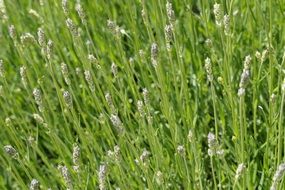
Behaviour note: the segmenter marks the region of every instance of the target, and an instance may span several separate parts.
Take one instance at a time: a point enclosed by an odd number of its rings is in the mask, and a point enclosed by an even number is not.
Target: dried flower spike
[[[66,185],[69,189],[73,189],[72,186],[73,188],[71,176],[67,167],[65,166],[63,166],[59,165],[58,168],[59,169],[64,180],[66,184]]]
[[[188,136],[187,137],[189,142],[191,143],[193,140],[193,133],[191,129],[190,129],[188,133]]]
[[[139,55],[142,61],[145,57],[145,53],[144,50],[140,49],[139,51]]]
[[[120,159],[120,149],[118,145],[117,144],[114,148],[114,151],[111,150],[107,151],[107,156],[112,160],[116,162],[118,162]]]
[[[144,7],[141,11],[141,16],[143,20],[144,24],[147,24],[147,15],[145,10]]]
[[[3,0],[0,0],[0,18],[2,18],[4,22],[5,21],[9,18],[8,17],[6,13],[6,7]]]
[[[163,173],[160,171],[158,171],[155,176],[156,182],[158,185],[162,185],[164,180],[163,179]]]
[[[251,56],[249,55],[247,56],[246,57],[244,62],[244,66],[240,81],[239,85],[238,96],[244,96],[245,92],[246,85],[248,84],[250,75],[250,70]]]
[[[107,21],[107,26],[112,33],[117,37],[120,37],[121,31],[119,30],[121,30],[119,26],[113,21],[109,19]]]
[[[207,39],[205,42],[207,48],[209,48],[209,49],[213,47],[213,44],[211,39]]]
[[[122,133],[124,131],[123,124],[120,119],[118,115],[116,114],[111,114],[110,119],[113,125],[118,131],[118,132]]]
[[[115,147],[114,145],[114,152],[115,160],[118,161],[119,161],[120,157],[120,148],[117,144]]]
[[[273,180],[270,190],[277,190],[277,187],[279,182],[282,178],[284,174],[285,170],[285,163],[283,163],[279,165],[276,172],[275,173],[273,177]]]
[[[211,62],[210,58],[207,57],[205,60],[205,67],[207,74],[207,78],[209,82],[212,82],[213,81],[213,77],[212,70]]]
[[[34,42],[36,42],[35,38],[32,34],[28,33],[25,33],[21,35],[20,39],[22,44],[36,43]]]
[[[111,70],[113,74],[114,77],[116,78],[118,74],[118,69],[117,65],[113,62],[111,66]]]
[[[116,113],[116,110],[114,105],[113,102],[112,98],[109,92],[108,91],[105,95],[105,99],[108,105],[111,110],[112,113]]]
[[[92,63],[96,63],[97,61],[96,57],[92,54],[89,54],[88,57],[89,62]]]
[[[4,63],[2,59],[0,59],[0,77],[4,78],[5,76],[5,74]]]
[[[150,152],[144,149],[140,157],[140,161],[145,165],[148,160],[149,156],[150,156]]]
[[[70,83],[68,68],[66,64],[62,62],[61,65],[61,70],[64,80],[67,85],[70,85],[71,81]]]
[[[78,30],[77,26],[75,25],[73,21],[69,18],[67,18],[66,23],[67,26],[71,33],[74,37],[79,37],[80,36]]]
[[[271,94],[271,96],[270,96],[270,102],[275,103],[277,97],[277,95],[273,93],[273,94]],[[283,82],[284,83],[284,82]],[[284,86],[285,86],[285,85]],[[284,88],[285,88],[285,87]]]
[[[237,181],[241,176],[243,173],[245,169],[246,168],[244,163],[240,163],[242,164],[239,164],[236,170],[235,180]]]
[[[185,149],[183,145],[179,145],[177,148],[177,153],[182,156],[185,156]]]
[[[155,43],[153,43],[151,47],[151,62],[154,68],[156,68],[158,64],[157,62],[159,61],[157,61],[158,57],[158,53],[159,49],[158,51],[158,45]]]
[[[217,3],[215,3],[214,6],[214,10],[213,10],[215,18],[216,24],[216,25],[220,27],[222,24],[222,19],[223,21],[222,14],[223,16],[222,12],[221,5]]]
[[[46,43],[45,33],[43,29],[41,28],[39,28],[37,33],[38,37],[38,42],[41,47],[45,47]]]
[[[52,40],[48,40],[46,51],[47,55],[47,59],[49,59],[50,60],[52,56],[53,48],[53,41]]]
[[[173,33],[173,29],[172,25],[166,25],[165,28],[165,33],[166,47],[168,51],[171,51],[171,45]]]
[[[79,166],[80,152],[80,148],[76,143],[73,147],[73,152],[72,156],[73,164],[73,168],[75,172],[79,172]]]
[[[82,24],[86,24],[86,16],[81,4],[79,3],[81,2],[77,2],[75,6],[75,11],[76,9],[77,13],[81,20]]]
[[[258,51],[256,51],[255,56],[259,61],[261,58],[261,53]]]
[[[98,177],[99,185],[99,189],[102,190],[106,190],[106,185],[107,169],[107,165],[105,164],[103,164],[99,166]]]
[[[167,15],[168,19],[172,26],[174,24],[175,20],[175,15],[172,5],[173,4],[169,2],[169,1],[167,1],[166,6]]]
[[[222,156],[224,154],[224,150],[219,147],[218,141],[217,141],[215,136],[214,134],[210,132],[208,135],[208,155],[211,156],[217,155]]]
[[[95,64],[95,65],[97,69],[101,69],[101,65],[99,63],[97,59],[93,54],[89,54],[88,57],[88,59],[91,64]]]
[[[261,59],[261,63],[263,63],[265,61],[269,54],[269,50],[267,49],[266,49],[262,51]]]
[[[38,180],[34,179],[31,180],[33,181],[31,181],[29,189],[32,190],[39,190],[40,186],[40,184]]]
[[[80,67],[76,67],[76,69],[75,70],[77,75],[80,75],[81,73],[81,68]]]
[[[94,84],[91,74],[92,73],[88,70],[86,70],[84,71],[85,79],[88,85],[91,92],[95,92],[95,88]]]
[[[29,12],[30,15],[36,19],[37,19],[42,23],[45,21],[43,19],[36,10],[32,9],[30,9]]]
[[[147,89],[145,88],[144,88],[142,93],[143,95],[144,103],[145,105],[149,105],[149,94]]]
[[[18,152],[10,145],[5,145],[4,147],[4,151],[10,156],[14,158],[18,155]]]
[[[44,119],[38,114],[34,113],[36,114],[33,114],[33,117],[37,123],[42,124],[44,123]]]
[[[117,26],[115,22],[109,19],[107,21],[107,27],[111,30],[115,30],[116,26]]]
[[[67,91],[63,91],[63,96],[65,103],[68,108],[72,108],[73,107],[73,103],[72,98],[69,92]]]
[[[139,113],[142,118],[145,114],[144,108],[143,101],[139,100],[137,102],[137,108]]]
[[[212,133],[209,133],[208,136],[208,147],[209,147],[208,151],[208,155],[211,156],[215,155],[215,148],[217,143],[215,137],[216,136]]]
[[[9,33],[9,35],[14,41],[16,38],[16,31],[14,25],[10,25],[8,29]]]
[[[21,66],[20,68],[20,72],[21,80],[25,88],[27,85],[27,80],[26,67],[25,66]]]
[[[223,21],[224,27],[224,31],[225,35],[229,36],[230,34],[230,16],[226,14],[227,15],[224,15]]]
[[[37,88],[36,87],[33,91],[33,95],[36,103],[38,106],[39,111],[41,112],[45,111],[44,110],[42,99],[42,96],[41,91]]]
[[[69,11],[68,10],[68,0],[62,0],[62,8],[65,15],[68,15]]]
[[[10,126],[8,127],[12,126],[12,121],[10,117],[6,117],[8,118],[5,118],[5,122],[6,126]]]

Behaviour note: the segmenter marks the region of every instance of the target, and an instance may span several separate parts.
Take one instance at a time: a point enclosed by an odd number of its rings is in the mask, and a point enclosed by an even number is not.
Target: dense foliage
[[[244,189],[284,189],[282,178],[285,168],[284,159],[285,147],[284,113],[285,82],[284,78],[285,0],[239,0],[220,1],[190,0],[72,0],[0,0],[0,185],[0,189],[132,189]]]

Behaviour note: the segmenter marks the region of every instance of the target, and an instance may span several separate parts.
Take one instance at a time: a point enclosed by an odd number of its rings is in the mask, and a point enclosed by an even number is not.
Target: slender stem
[[[243,106],[244,102],[243,101],[243,97],[240,97],[239,105],[240,125],[240,135],[241,151],[241,162],[244,162],[244,137],[245,139],[244,134],[245,136],[244,131],[245,133],[244,129],[243,110]]]
[[[216,178],[214,168],[213,162],[213,158],[211,155],[210,159],[211,165],[212,175],[214,183],[214,189],[217,190],[218,189],[217,186]]]
[[[246,130],[248,129],[246,129],[244,113],[244,96],[241,96],[239,102],[239,112],[240,118],[239,116],[240,120],[240,139],[241,147],[241,151],[240,156],[241,154],[241,163],[245,163],[245,146]],[[245,188],[245,178],[243,178],[242,181],[242,186],[244,190]]]
[[[216,108],[215,101],[216,103],[215,98],[215,91],[214,86],[212,81],[211,83],[211,90],[212,100],[214,112],[215,127],[215,131],[216,139],[218,139],[219,131],[218,126],[218,122]]]
[[[269,14],[269,27],[268,36],[269,42],[268,46],[269,50],[269,76],[268,81],[269,89],[269,95],[272,95],[273,91],[274,77],[273,63],[273,59],[272,48],[273,48],[272,43],[272,0],[269,0],[268,4]],[[269,103],[269,122],[270,128],[268,129],[273,129],[274,127],[274,122],[273,103],[271,100]],[[271,139],[272,135],[272,130],[269,130],[269,139]],[[276,167],[278,166],[278,154],[277,156]]]
[[[283,129],[282,123],[283,119],[283,112],[284,98],[285,94],[283,91],[282,93],[282,97],[280,107],[279,119],[278,126],[278,150],[277,165],[279,165],[281,161],[282,157],[282,145]]]

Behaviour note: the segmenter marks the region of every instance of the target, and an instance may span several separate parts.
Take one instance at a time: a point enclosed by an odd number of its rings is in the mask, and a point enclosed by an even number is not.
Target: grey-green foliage
[[[285,1],[260,0],[232,0],[228,1],[184,0],[167,1],[163,0],[83,0],[79,1],[57,0],[0,0],[0,139],[0,189],[65,189],[206,189],[257,189],[282,188],[283,165],[285,149],[283,107],[285,94],[284,89],[284,20]]]

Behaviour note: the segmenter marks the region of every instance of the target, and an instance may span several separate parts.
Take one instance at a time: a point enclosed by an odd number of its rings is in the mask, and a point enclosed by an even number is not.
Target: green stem
[[[215,98],[215,91],[214,86],[212,81],[211,84],[211,90],[212,100],[214,112],[215,128],[215,134],[217,141],[218,139],[219,132],[218,125],[218,121],[217,117],[216,108],[215,101],[216,103]]]
[[[212,176],[214,183],[214,189],[217,190],[218,189],[217,186],[216,178],[213,164],[213,158],[211,155],[210,160],[211,164]]]
[[[280,108],[279,120],[278,125],[278,150],[277,165],[279,165],[282,159],[282,145],[281,141],[282,143],[283,133],[283,127],[285,126],[282,126],[283,116],[283,111],[284,99],[285,93],[283,92],[282,91],[282,96]],[[285,141],[284,142],[285,144]]]

